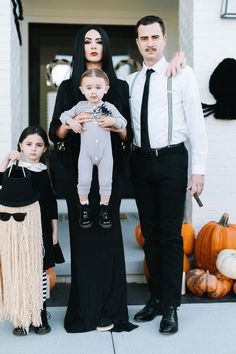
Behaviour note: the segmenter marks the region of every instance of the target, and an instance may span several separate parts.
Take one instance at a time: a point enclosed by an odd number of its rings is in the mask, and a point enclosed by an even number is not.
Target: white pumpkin
[[[221,273],[225,276],[232,279],[236,279],[236,250],[234,249],[224,249],[218,254],[216,262],[216,267],[219,271]]]

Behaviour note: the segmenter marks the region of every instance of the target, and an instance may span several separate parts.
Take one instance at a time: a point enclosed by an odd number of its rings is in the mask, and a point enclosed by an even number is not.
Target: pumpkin
[[[236,295],[236,280],[233,285],[233,291]]]
[[[227,249],[223,250],[218,254],[216,262],[216,267],[219,271],[221,273],[227,277],[232,279],[236,279],[236,250],[234,249]]]
[[[183,240],[183,245],[184,253],[187,255],[189,255],[193,253],[195,240],[195,234],[193,226],[189,223],[185,221],[182,223],[181,233]]]
[[[222,274],[220,272],[216,272],[215,275],[217,280],[218,280],[217,284],[217,288],[213,291],[208,293],[207,295],[211,298],[218,298],[222,297],[226,295],[230,292],[231,289],[233,284],[233,280],[226,277]]]
[[[183,261],[183,271],[187,273],[188,271],[189,273],[190,267],[190,263],[188,258],[187,255],[184,254]],[[144,258],[143,269],[144,275],[147,281],[148,281],[149,277],[149,273],[147,264],[146,259],[147,258]]]
[[[236,225],[232,224],[228,224],[229,216],[227,213],[224,213],[221,218],[219,222],[211,221],[204,226],[200,231],[195,241],[194,255],[195,257],[195,267],[204,269],[205,270],[209,270],[212,274],[216,269],[216,259],[219,252],[224,249],[236,249]]]
[[[52,268],[48,268],[46,271],[47,275],[49,276],[50,288],[51,289],[55,287],[56,281],[56,275],[53,269]]]
[[[183,261],[183,270],[186,274],[190,269],[190,262],[188,257],[184,252]]]
[[[183,238],[183,246],[184,252],[188,255],[192,254],[193,253],[195,238],[195,234],[193,226],[189,223],[185,221],[182,223],[181,234]],[[145,240],[142,233],[140,225],[137,225],[135,230],[136,240],[140,247],[143,247],[145,242]]]
[[[231,279],[227,278],[217,271],[216,274],[210,274],[209,271],[205,271],[201,269],[193,269],[188,272],[186,276],[186,284],[189,290],[198,296],[202,296],[205,292],[210,298],[219,298],[224,296],[230,292],[233,282]]]
[[[136,238],[137,242],[141,248],[142,246],[143,248],[145,240],[142,233],[141,228],[141,226],[139,225],[137,225],[135,231]]]

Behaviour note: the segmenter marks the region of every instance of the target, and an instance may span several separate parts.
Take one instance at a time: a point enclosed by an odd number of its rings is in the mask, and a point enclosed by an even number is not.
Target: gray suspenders
[[[173,119],[172,100],[172,76],[171,76],[167,78],[167,91],[168,109],[168,142],[167,146],[169,147],[171,145],[172,137]],[[140,73],[140,71],[136,73],[130,87],[130,100],[131,98],[134,85],[134,84],[137,78]]]

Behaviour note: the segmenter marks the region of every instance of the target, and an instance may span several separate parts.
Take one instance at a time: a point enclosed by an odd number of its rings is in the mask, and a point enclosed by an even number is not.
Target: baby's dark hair
[[[20,144],[30,135],[36,134],[40,136],[44,142],[45,146],[47,149],[40,159],[41,162],[45,163],[47,167],[47,171],[49,178],[51,187],[53,192],[56,193],[54,189],[50,172],[49,152],[49,140],[46,132],[42,127],[38,126],[27,126],[22,132],[19,138],[17,146],[17,149],[20,153],[21,151]]]
[[[103,78],[108,86],[109,84],[109,79],[107,75],[103,70],[96,68],[91,68],[93,69],[89,69],[84,72],[81,77],[80,82],[81,84],[82,82],[83,78],[88,77],[94,77]]]

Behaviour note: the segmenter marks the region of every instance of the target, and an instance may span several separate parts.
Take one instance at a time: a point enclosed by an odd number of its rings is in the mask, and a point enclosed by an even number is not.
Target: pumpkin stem
[[[228,213],[224,213],[219,221],[219,224],[225,227],[228,227],[229,215]]]

